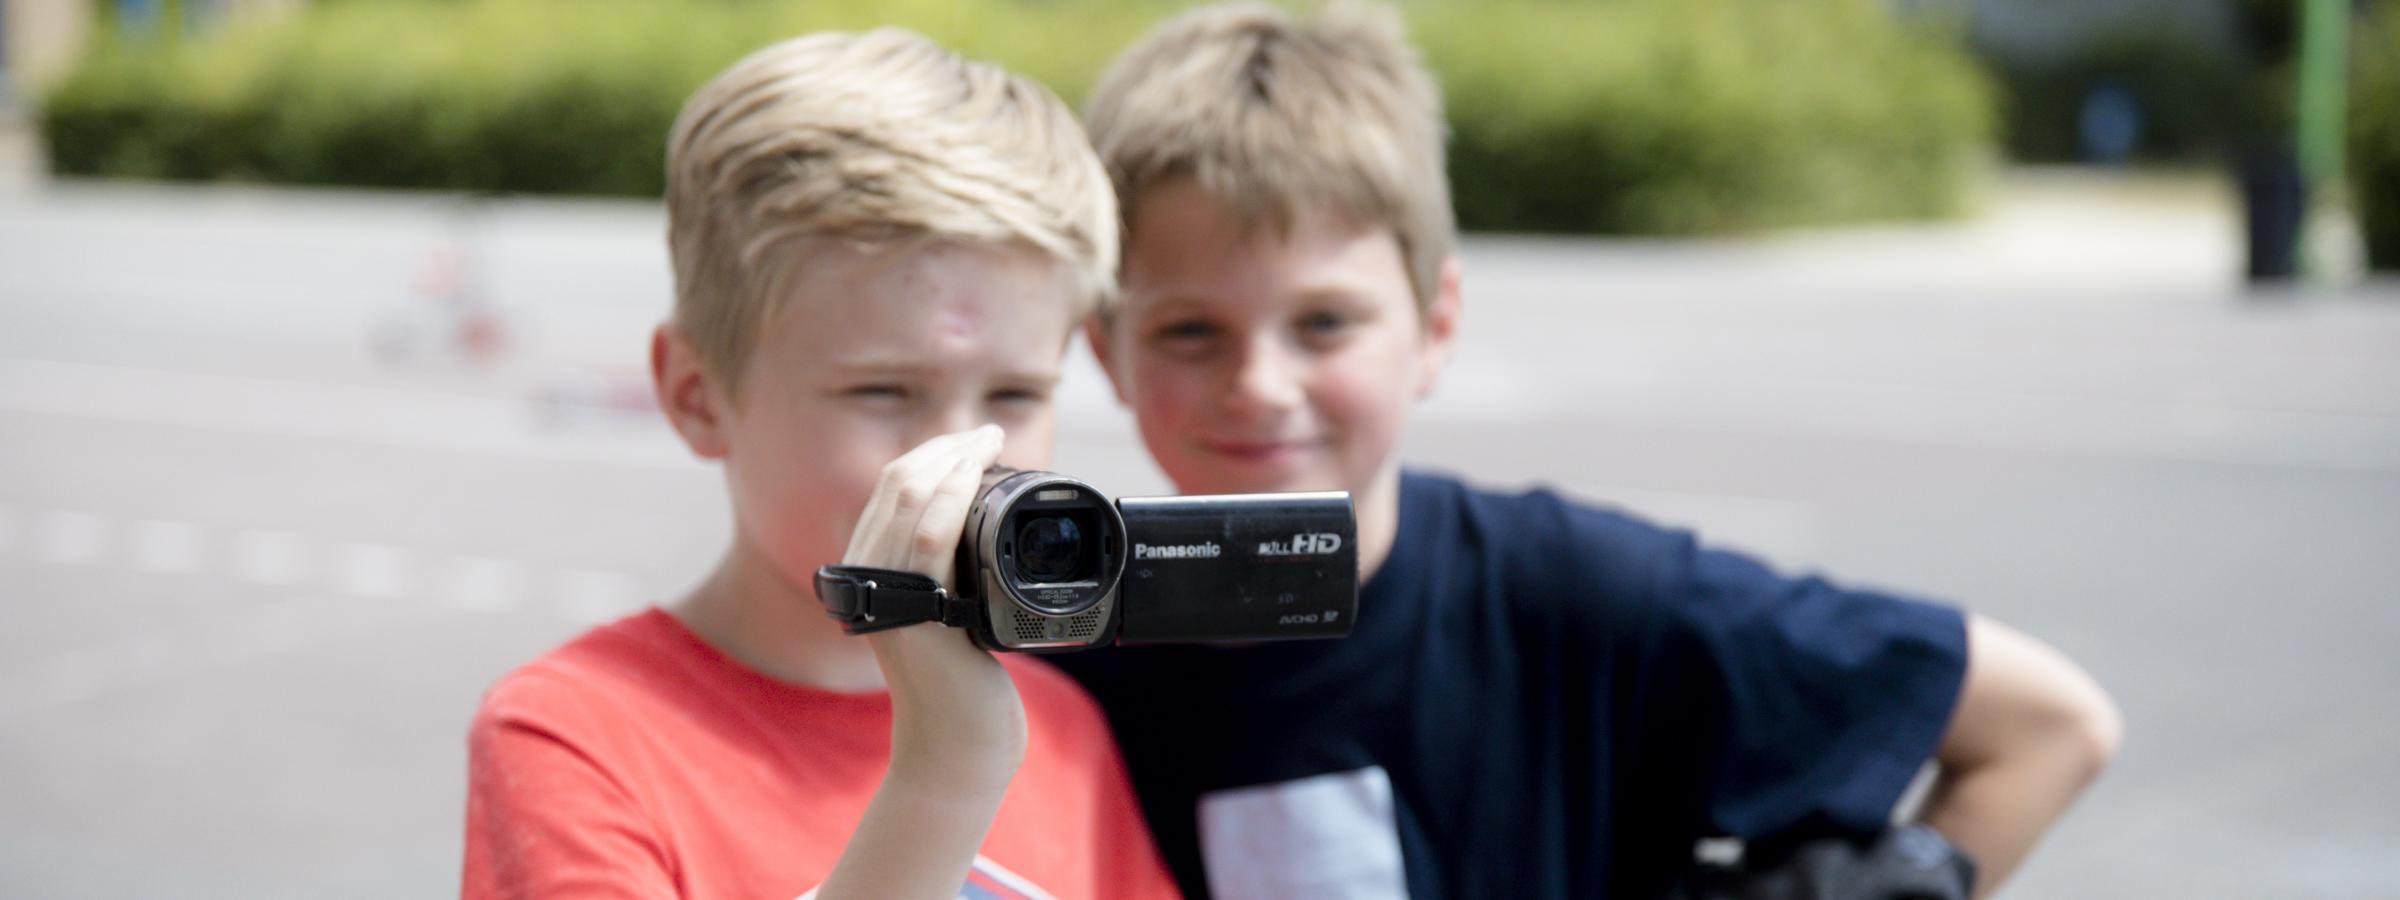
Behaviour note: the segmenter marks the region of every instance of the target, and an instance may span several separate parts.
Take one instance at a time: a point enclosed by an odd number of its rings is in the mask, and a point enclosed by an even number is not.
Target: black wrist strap
[[[970,612],[972,605],[949,594],[935,579],[920,573],[860,566],[828,565],[820,568],[814,578],[815,591],[828,616],[840,622],[846,634],[857,635],[928,622],[959,626]]]

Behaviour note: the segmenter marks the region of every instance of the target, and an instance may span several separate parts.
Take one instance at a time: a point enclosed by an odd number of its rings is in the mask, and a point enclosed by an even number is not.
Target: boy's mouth
[[[1203,448],[1216,455],[1239,462],[1253,464],[1270,464],[1286,462],[1297,458],[1315,446],[1315,442],[1294,441],[1216,440],[1202,440]]]

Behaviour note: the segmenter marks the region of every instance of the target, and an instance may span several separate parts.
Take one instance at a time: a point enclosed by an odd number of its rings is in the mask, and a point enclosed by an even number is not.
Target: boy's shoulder
[[[1462,549],[1502,569],[1496,573],[1509,582],[1564,583],[1586,591],[1596,589],[1615,595],[1654,593],[1667,574],[1689,566],[1697,543],[1690,532],[1662,526],[1625,511],[1570,496],[1544,484],[1506,491],[1474,486],[1452,475],[1412,470],[1404,475],[1403,504],[1409,527],[1427,530],[1420,537],[1435,543],[1430,549]]]
[[[1404,533],[1400,540],[1421,561],[1413,567],[1414,577],[1439,596],[1480,609],[1501,609],[1520,628],[1559,629],[1578,634],[1675,634],[1720,631],[1761,615],[1809,616],[1825,610],[1846,609],[1885,619],[1957,619],[1956,610],[1918,598],[1836,585],[1815,574],[1791,575],[1739,549],[1704,544],[1691,530],[1657,524],[1633,513],[1576,498],[1544,485],[1505,491],[1476,487],[1449,475],[1410,472],[1404,484]],[[1826,633],[1825,641],[1840,641],[1839,633]]]
[[[477,731],[510,723],[549,725],[562,718],[586,718],[598,707],[614,705],[615,696],[634,684],[650,681],[643,673],[656,668],[672,644],[662,644],[665,611],[653,608],[588,630],[500,677],[484,694],[473,726]]]

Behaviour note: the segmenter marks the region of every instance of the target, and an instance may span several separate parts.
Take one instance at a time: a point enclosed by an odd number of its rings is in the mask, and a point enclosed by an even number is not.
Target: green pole
[[[2345,97],[2348,63],[2350,0],[2301,0],[2302,24],[2297,105],[2297,144],[2304,177],[2313,195],[2341,178],[2343,172]]]
[[[2344,133],[2348,60],[2350,0],[2300,0],[2301,29],[2296,126],[2297,150],[2309,208],[2323,208],[2343,179]],[[2323,238],[2304,222],[2301,229],[2301,269],[2323,276]]]

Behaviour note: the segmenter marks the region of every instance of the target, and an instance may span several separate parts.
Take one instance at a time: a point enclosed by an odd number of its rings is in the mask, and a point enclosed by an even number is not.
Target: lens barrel
[[[1088,572],[1095,562],[1097,547],[1087,547],[1082,529],[1077,526],[1073,518],[1065,515],[1040,515],[1026,518],[1018,529],[1013,549],[1018,576],[1029,582],[1044,583],[1075,581]]]
[[[969,513],[956,565],[962,595],[980,604],[991,627],[977,639],[993,649],[1022,650],[1070,649],[1113,641],[1118,584],[1125,566],[1124,524],[1112,500],[1085,482],[1052,473],[998,469],[986,475],[985,486]]]

